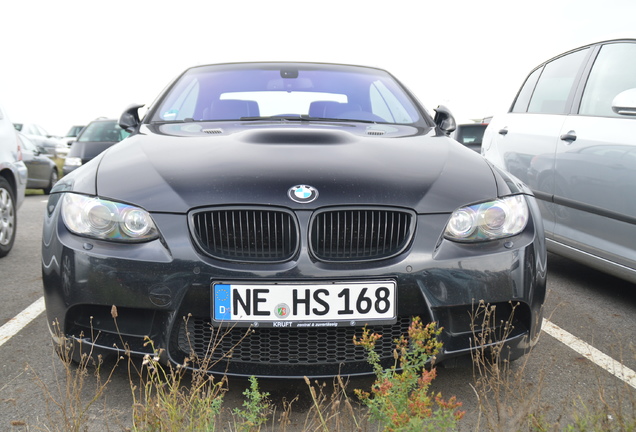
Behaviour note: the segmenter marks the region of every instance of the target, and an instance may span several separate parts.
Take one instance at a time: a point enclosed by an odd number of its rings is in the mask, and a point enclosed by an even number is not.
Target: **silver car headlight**
[[[524,230],[529,218],[529,212],[526,200],[523,195],[514,195],[495,200],[459,208],[453,212],[446,227],[444,235],[449,240],[464,242],[474,242],[485,241],[503,238],[518,234]]]
[[[64,223],[69,230],[76,234],[106,240],[135,242],[152,240],[158,237],[158,231],[149,213],[143,209],[130,205],[72,193],[66,193],[62,200],[61,211]]]

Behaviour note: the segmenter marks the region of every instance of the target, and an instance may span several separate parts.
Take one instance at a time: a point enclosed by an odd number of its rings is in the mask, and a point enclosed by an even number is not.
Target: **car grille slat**
[[[313,253],[319,260],[344,262],[349,261],[363,261],[385,259],[400,253],[408,246],[412,237],[415,219],[413,213],[403,210],[377,208],[361,209],[352,209],[340,208],[331,210],[320,211],[315,214],[311,224],[310,233],[310,246]]]
[[[228,208],[197,211],[191,217],[192,234],[197,244],[205,254],[218,259],[241,262],[279,262],[291,259],[298,249],[298,229],[296,219],[290,212],[275,209],[245,208]]]

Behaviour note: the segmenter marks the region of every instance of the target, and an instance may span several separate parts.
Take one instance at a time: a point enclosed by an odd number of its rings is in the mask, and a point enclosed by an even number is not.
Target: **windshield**
[[[110,121],[100,121],[92,122],[83,130],[78,139],[81,142],[118,142],[125,138],[129,135],[129,132],[121,129],[115,120]]]
[[[278,117],[288,119],[328,119],[403,124],[412,124],[422,120],[419,109],[400,85],[387,73],[378,69],[333,65],[301,64],[270,64],[240,64],[199,67],[190,69],[176,82],[165,96],[151,118],[151,122],[235,120],[245,120]]]
[[[85,126],[72,126],[66,135],[68,137],[77,137],[77,135],[81,132],[84,127]]]

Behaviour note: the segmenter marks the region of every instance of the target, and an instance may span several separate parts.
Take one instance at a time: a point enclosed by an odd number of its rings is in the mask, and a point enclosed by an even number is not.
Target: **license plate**
[[[300,326],[299,322],[334,322],[343,321],[363,323],[395,322],[396,312],[396,285],[394,281],[375,281],[373,282],[347,282],[324,284],[233,284],[217,283],[213,284],[212,308],[214,322],[255,323],[287,323],[283,326],[292,326],[288,322]]]

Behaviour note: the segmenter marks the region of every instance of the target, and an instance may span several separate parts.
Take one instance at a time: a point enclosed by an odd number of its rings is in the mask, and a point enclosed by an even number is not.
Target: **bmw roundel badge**
[[[288,190],[288,195],[290,199],[298,203],[308,203],[314,201],[318,197],[318,193],[317,189],[307,185],[296,185]]]

